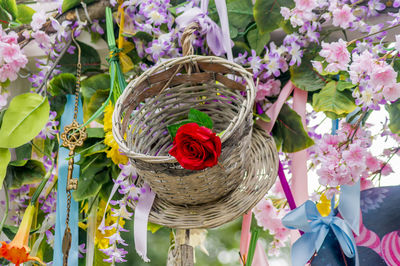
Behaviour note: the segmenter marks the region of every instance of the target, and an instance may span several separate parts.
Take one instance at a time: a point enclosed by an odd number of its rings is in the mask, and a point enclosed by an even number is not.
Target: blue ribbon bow
[[[351,228],[349,226],[344,220],[338,217],[334,216],[334,197],[331,204],[331,212],[327,217],[322,217],[313,202],[309,200],[286,215],[282,220],[282,224],[289,229],[299,229],[305,233],[293,244],[291,254],[293,266],[303,266],[308,262],[315,252],[318,252],[322,245],[327,235],[331,229],[335,235],[345,255],[350,258],[356,257],[356,266],[359,265],[356,245]]]

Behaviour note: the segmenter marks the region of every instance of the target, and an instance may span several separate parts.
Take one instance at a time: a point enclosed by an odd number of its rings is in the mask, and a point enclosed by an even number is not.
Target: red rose
[[[180,126],[179,128],[173,142],[173,147],[169,152],[170,155],[174,156],[183,168],[193,170],[201,170],[216,165],[218,162],[218,158],[221,153],[221,141],[219,137],[209,129],[194,123],[190,123]]]

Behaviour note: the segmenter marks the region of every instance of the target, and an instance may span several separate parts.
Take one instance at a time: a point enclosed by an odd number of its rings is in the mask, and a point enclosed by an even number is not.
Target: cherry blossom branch
[[[382,32],[390,30],[400,26],[400,24],[399,24],[392,26],[381,30],[376,32],[372,33],[369,34],[352,40],[353,41],[348,42],[347,46],[349,46],[354,43],[365,38],[378,34]]]

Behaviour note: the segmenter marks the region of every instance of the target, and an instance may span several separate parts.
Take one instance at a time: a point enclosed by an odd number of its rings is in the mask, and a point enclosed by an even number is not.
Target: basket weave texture
[[[155,192],[158,198],[178,205],[197,205],[217,200],[236,189],[246,175],[252,132],[252,111],[255,94],[255,89],[252,74],[237,64],[218,57],[190,55],[169,60],[148,70],[129,84],[117,102],[113,116],[113,135],[122,152],[128,156],[137,169],[138,174]],[[167,153],[172,147],[172,142],[167,130],[167,126],[185,120],[191,108],[196,109],[208,114],[214,122],[213,132],[221,133],[222,150],[218,165],[198,171],[183,169],[174,158]]]
[[[215,201],[204,204],[182,206],[184,205],[176,205],[157,196],[153,204],[149,219],[150,222],[173,228],[187,229],[204,228],[214,228],[227,223],[239,217],[253,208],[267,193],[276,180],[278,168],[278,155],[273,138],[264,130],[258,127],[254,127],[251,140],[251,149],[247,155],[246,171],[242,181],[235,189],[223,197]],[[144,181],[139,175],[138,179],[139,185]]]

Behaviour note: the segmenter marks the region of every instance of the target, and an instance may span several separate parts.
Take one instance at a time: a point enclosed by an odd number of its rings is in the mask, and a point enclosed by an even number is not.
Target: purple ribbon
[[[185,10],[181,15],[177,17],[175,21],[179,26],[180,29],[184,29],[191,23],[195,22],[199,24],[201,31],[199,32],[203,35],[206,35],[207,44],[213,53],[218,56],[228,53],[228,59],[232,53],[230,50],[231,46],[231,41],[229,37],[229,28],[227,23],[222,23],[225,19],[224,17],[220,19],[223,26],[228,27],[228,32],[224,34],[221,29],[212,19],[207,16],[206,12],[203,12],[199,7],[194,7]],[[222,14],[224,10],[220,11],[219,4],[217,6],[218,11],[219,15],[221,11]],[[227,41],[229,47],[224,43]],[[223,37],[227,37],[226,39]],[[225,10],[226,12],[226,5]],[[227,14],[226,19],[227,21]]]

